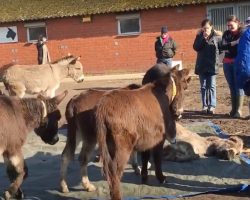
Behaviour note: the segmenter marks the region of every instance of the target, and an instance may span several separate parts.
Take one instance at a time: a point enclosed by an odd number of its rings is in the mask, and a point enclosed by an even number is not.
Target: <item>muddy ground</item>
[[[185,104],[185,110],[183,118],[180,122],[185,125],[189,124],[193,122],[200,122],[211,121],[216,124],[220,126],[223,131],[229,134],[241,136],[240,137],[244,140],[245,148],[250,148],[250,121],[245,120],[241,119],[233,119],[229,118],[227,114],[230,110],[230,104],[229,91],[225,80],[223,76],[219,75],[217,79],[217,104],[216,112],[213,116],[201,114],[201,105],[199,89],[199,81],[197,76],[193,76],[192,80],[186,93]],[[66,89],[69,91],[69,94],[60,106],[62,113],[64,113],[66,104],[72,96],[90,88],[101,89],[107,89],[107,90],[125,86],[132,83],[140,83],[142,79],[128,79],[124,80],[105,80],[85,81],[81,84],[77,84],[72,82],[63,82],[58,92],[62,91]],[[246,199],[250,199],[250,193],[240,194],[217,195],[213,194],[203,195],[193,197],[185,198],[179,198],[181,199],[199,200],[197,199],[205,200],[212,199],[221,200]],[[248,102],[246,99],[244,107],[243,114],[244,117],[248,115]],[[62,126],[65,122],[64,117],[61,121]],[[62,198],[65,199],[75,199],[73,198]]]

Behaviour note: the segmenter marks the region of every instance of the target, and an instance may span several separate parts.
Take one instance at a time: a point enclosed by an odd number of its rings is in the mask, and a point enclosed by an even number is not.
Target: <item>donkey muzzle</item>
[[[58,135],[55,135],[52,140],[47,143],[51,145],[52,145],[56,144],[59,140],[59,139]]]
[[[176,138],[174,138],[169,141],[171,145],[172,144],[176,144],[177,141]]]

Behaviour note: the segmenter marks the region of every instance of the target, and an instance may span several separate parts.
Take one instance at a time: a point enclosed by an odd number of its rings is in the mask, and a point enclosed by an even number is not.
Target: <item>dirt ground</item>
[[[245,120],[241,119],[232,119],[227,116],[230,110],[230,104],[229,91],[224,77],[221,75],[217,77],[217,105],[216,112],[213,116],[201,114],[201,103],[199,89],[199,82],[198,77],[195,76],[193,77],[188,89],[185,94],[185,111],[183,115],[183,118],[180,122],[183,124],[187,124],[191,122],[201,122],[210,120],[214,123],[220,126],[223,131],[229,134],[236,135],[240,136],[243,140],[246,148],[250,148],[250,121]],[[62,91],[66,89],[70,91],[69,94],[60,106],[62,113],[64,113],[66,104],[72,96],[90,88],[101,89],[107,89],[107,90],[125,86],[131,83],[140,83],[142,79],[130,79],[130,80],[90,81],[85,81],[81,84],[77,84],[72,82],[63,82],[58,92]],[[214,194],[202,195],[193,197],[185,198],[178,198],[184,200],[196,200],[200,199],[204,200],[215,199],[217,200],[250,199],[250,191],[249,193],[241,194],[216,195]],[[248,100],[246,99],[243,112],[244,117],[248,115]],[[62,126],[65,122],[64,118],[61,121]]]
[[[199,80],[197,76],[193,76],[187,91],[185,93],[185,111],[183,115],[183,119],[179,122],[186,124],[192,122],[199,122],[206,121],[210,120],[221,127],[222,131],[232,135],[237,135],[241,137],[244,141],[245,148],[250,148],[250,121],[242,119],[232,119],[226,114],[230,112],[230,99],[229,90],[225,79],[222,73],[217,78],[217,104],[216,113],[213,115],[205,115],[200,112],[201,108],[201,104],[199,87]],[[73,93],[78,93],[82,90],[90,88],[103,89],[112,89],[125,86],[131,83],[140,83],[142,79],[134,79],[132,80],[123,80],[101,81],[95,81],[85,82],[81,87],[75,84],[71,85],[67,84],[68,88],[73,90]],[[250,199],[250,192],[246,194],[240,194],[218,195],[213,194],[194,196],[196,197],[183,198],[179,198],[181,199],[196,200],[200,199],[205,200],[211,199],[221,200],[246,199]],[[245,117],[249,115],[248,104],[249,99],[246,97],[243,110],[243,116]],[[64,88],[66,87],[62,87],[61,90]]]

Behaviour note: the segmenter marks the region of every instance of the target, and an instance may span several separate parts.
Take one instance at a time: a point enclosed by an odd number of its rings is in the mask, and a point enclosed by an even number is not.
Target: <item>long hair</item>
[[[213,26],[212,21],[209,19],[204,19],[201,23],[201,27],[204,27],[207,23],[211,26]]]
[[[227,17],[226,22],[228,23],[229,22],[233,22],[238,23],[238,25],[239,27],[237,28],[242,28],[243,26],[243,25],[241,21],[239,20],[240,19],[235,16],[235,15],[231,15]]]

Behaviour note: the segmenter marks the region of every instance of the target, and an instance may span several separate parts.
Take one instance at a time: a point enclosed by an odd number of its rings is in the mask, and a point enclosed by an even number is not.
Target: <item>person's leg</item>
[[[211,114],[214,114],[216,105],[216,75],[212,75],[207,77],[207,82],[208,98],[208,104],[209,110],[207,111]]]
[[[244,100],[244,95],[245,97],[244,90],[237,87],[236,71],[237,66],[235,64],[234,66],[234,85],[236,93],[236,104],[235,108],[236,110],[234,115],[232,116],[236,118],[241,118],[242,116],[242,111]]]
[[[234,116],[236,111],[236,91],[234,81],[234,71],[233,64],[230,64],[224,63],[223,66],[224,75],[228,84],[230,90],[231,102],[231,107],[232,107],[230,112],[230,116]]]
[[[206,76],[204,75],[199,75],[200,84],[201,90],[200,88],[201,92],[202,108],[202,112],[205,113],[207,113],[208,106],[207,101],[207,97],[206,82]]]

